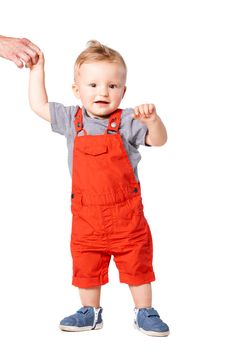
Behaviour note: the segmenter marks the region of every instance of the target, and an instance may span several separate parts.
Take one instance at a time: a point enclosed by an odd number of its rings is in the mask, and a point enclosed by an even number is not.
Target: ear
[[[127,87],[125,85],[123,93],[122,98],[123,99],[127,89]]]
[[[80,99],[80,95],[79,90],[77,83],[75,83],[72,85],[72,89],[74,94],[77,99]]]

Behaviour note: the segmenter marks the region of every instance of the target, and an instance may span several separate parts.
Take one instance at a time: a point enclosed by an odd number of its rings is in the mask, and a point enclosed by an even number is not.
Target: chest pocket
[[[103,143],[103,145],[99,145],[85,146],[83,150],[82,151],[86,154],[92,155],[95,156],[103,154],[108,152],[108,148],[106,144],[105,146]]]

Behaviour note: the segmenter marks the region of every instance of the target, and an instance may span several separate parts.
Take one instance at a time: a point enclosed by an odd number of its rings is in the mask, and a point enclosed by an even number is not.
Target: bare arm
[[[38,62],[35,64],[30,68],[29,86],[29,101],[31,109],[38,115],[44,119],[50,122],[51,122],[48,99],[45,86],[44,60],[44,58],[43,54],[39,49],[37,52],[39,57]]]
[[[135,107],[134,111],[133,118],[137,119],[144,124],[146,124],[148,128],[148,133],[145,140],[146,144],[153,146],[161,146],[165,144],[167,140],[167,134],[166,129],[162,121],[158,115],[157,114],[155,106],[152,104],[143,104],[136,107]]]
[[[147,123],[148,131],[148,133],[145,140],[146,144],[153,146],[161,146],[165,144],[167,140],[167,133],[164,125],[162,121],[158,116],[157,119],[153,121]]]

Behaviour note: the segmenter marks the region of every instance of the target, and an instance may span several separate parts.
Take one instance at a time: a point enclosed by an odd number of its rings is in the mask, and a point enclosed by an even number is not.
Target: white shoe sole
[[[82,327],[71,326],[59,325],[59,328],[63,331],[73,332],[88,331],[92,330],[98,330],[103,328],[103,322],[98,324],[97,324],[95,328],[93,329],[93,327],[92,326]]]
[[[138,325],[134,323],[134,328],[145,334],[149,336],[162,337],[168,336],[170,333],[169,331],[165,332],[160,332],[150,331],[146,331],[143,329],[137,326]]]

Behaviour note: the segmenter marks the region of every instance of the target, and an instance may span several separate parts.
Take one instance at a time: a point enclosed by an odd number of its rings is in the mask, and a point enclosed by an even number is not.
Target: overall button
[[[117,124],[115,123],[117,122],[113,122],[110,124],[112,128],[115,128]]]
[[[74,198],[74,194],[72,192],[71,197],[72,200]]]
[[[137,193],[138,191],[138,189],[136,188],[134,188],[133,192]]]

